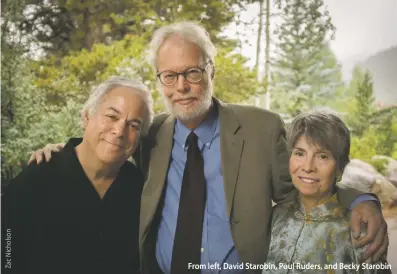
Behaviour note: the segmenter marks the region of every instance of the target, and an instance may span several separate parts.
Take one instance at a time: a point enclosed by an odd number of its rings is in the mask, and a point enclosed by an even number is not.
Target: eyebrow
[[[321,150],[316,150],[315,153],[323,153],[330,154],[330,153],[329,151],[320,149]],[[294,147],[292,148],[300,151],[306,151],[305,149],[298,147]]]
[[[135,118],[128,121],[130,122],[134,122],[140,125],[142,125],[142,120],[137,118]]]
[[[186,67],[183,71],[182,69],[182,72],[188,71],[187,70],[196,68],[200,69],[200,65],[195,65],[197,66],[190,66]],[[176,72],[176,71],[169,69],[164,69],[166,70],[158,71],[158,73],[161,73],[166,71],[175,72]]]
[[[118,113],[121,114],[121,112],[117,109],[113,107],[108,107],[107,109],[113,110],[113,111]]]
[[[142,125],[143,121],[142,123],[142,119],[138,118],[132,118],[134,119],[128,120],[129,124],[131,122],[139,123],[137,124]],[[111,110],[117,113],[117,114],[121,114],[121,112],[117,109],[113,107],[108,107],[108,110]]]

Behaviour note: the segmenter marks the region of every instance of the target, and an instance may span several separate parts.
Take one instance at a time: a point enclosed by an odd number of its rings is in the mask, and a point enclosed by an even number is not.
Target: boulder
[[[352,187],[366,192],[370,192],[376,194],[380,200],[382,207],[387,208],[391,207],[397,204],[397,187],[391,183],[388,179],[377,171],[374,167],[367,163],[358,159],[354,159],[346,166],[341,182],[339,182],[340,185]]]
[[[391,183],[397,187],[397,160],[387,156],[383,156],[377,155],[372,158],[373,160],[384,159],[387,161],[385,167],[386,173],[385,171],[385,176]]]

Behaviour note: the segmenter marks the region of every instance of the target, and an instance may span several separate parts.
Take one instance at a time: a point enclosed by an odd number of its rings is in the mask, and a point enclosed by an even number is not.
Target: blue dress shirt
[[[204,173],[206,181],[207,191],[207,198],[204,216],[202,243],[201,263],[206,265],[218,263],[220,269],[224,262],[231,264],[237,264],[239,260],[232,238],[226,207],[226,203],[221,166],[219,123],[218,116],[214,113],[199,125],[194,131],[198,138],[198,144],[203,156],[204,162]],[[157,238],[156,249],[156,258],[161,270],[165,273],[170,273],[173,245],[178,215],[180,193],[183,175],[187,154],[186,139],[191,131],[181,123],[177,121],[175,126],[174,141],[168,174],[164,205]],[[212,270],[205,270],[204,273],[227,273],[218,269]]]

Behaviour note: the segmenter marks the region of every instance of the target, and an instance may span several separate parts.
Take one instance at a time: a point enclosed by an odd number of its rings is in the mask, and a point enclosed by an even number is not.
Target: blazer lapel
[[[148,228],[155,214],[160,201],[166,178],[170,160],[173,141],[173,137],[175,121],[173,117],[169,116],[165,121],[154,138],[151,151],[147,180],[143,189],[142,200],[143,200],[141,212],[141,225],[142,231],[145,235]]]
[[[240,161],[244,144],[244,140],[242,134],[239,133],[240,125],[232,109],[223,103],[215,99],[213,100],[218,104],[220,124],[220,137],[221,151],[222,171],[228,214],[229,218],[231,217],[234,194],[239,172]]]

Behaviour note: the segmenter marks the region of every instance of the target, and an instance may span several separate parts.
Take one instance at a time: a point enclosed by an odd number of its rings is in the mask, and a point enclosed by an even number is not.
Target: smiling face
[[[94,158],[103,164],[123,164],[133,153],[138,145],[141,132],[142,124],[145,113],[145,106],[144,102],[141,98],[132,88],[124,87],[116,87],[105,95],[101,100],[95,111],[91,115],[87,115],[84,122],[85,128],[83,140],[87,147],[87,151],[94,161]]]
[[[307,141],[307,139],[302,135],[297,141],[294,146],[290,157],[289,166],[292,182],[299,191],[302,199],[303,198],[319,201],[324,200],[332,195],[332,190],[336,177],[336,162],[331,152]]]
[[[212,100],[212,82],[207,69],[203,74],[202,80],[196,83],[191,83],[187,82],[182,75],[179,75],[178,81],[172,86],[167,86],[160,84],[160,89],[167,108],[174,116],[183,122],[188,122],[203,118],[210,108]],[[201,49],[196,45],[175,35],[172,35],[166,39],[157,52],[157,71],[160,73],[164,71],[184,72],[192,68],[199,68],[204,69],[206,64],[200,64],[201,56]]]

